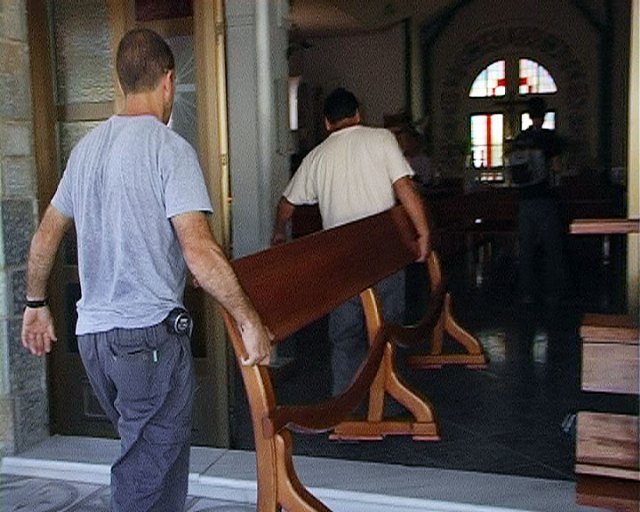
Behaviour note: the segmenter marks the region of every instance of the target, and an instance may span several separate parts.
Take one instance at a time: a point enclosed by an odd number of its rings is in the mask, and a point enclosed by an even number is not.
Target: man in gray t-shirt
[[[79,351],[96,396],[121,436],[121,455],[111,468],[111,511],[183,511],[187,492],[194,379],[188,330],[171,320],[175,311],[189,322],[181,306],[187,267],[198,281],[236,320],[245,345],[244,365],[269,364],[270,335],[241,287],[225,255],[213,237],[206,218],[212,209],[197,158],[190,145],[167,127],[175,92],[174,55],[161,37],[148,29],[135,29],[125,34],[119,45],[116,62],[118,75],[125,97],[124,112],[107,120],[82,139],[72,152],[57,191],[31,243],[27,274],[27,295],[22,330],[22,344],[35,355],[47,354],[56,340],[51,314],[47,306],[46,287],[53,262],[64,234],[73,223],[77,231],[79,275],[82,295],[77,305],[79,319],[76,327]]]
[[[77,233],[80,280],[82,284],[82,296],[77,306],[78,314],[77,335],[105,331],[115,328],[137,328],[156,324],[167,316],[167,312],[182,305],[182,293],[185,283],[186,268],[180,245],[168,220],[186,212],[213,212],[195,152],[187,142],[152,115],[118,116],[111,118],[83,138],[73,151],[51,205],[66,217],[73,219]]]

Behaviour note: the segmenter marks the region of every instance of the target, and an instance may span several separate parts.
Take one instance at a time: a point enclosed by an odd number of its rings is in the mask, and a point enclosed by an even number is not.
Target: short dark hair
[[[175,67],[174,57],[170,48],[163,38],[154,31],[143,28],[138,28],[127,32],[119,43],[116,60],[116,68],[121,87],[125,94],[141,92],[152,90],[156,87],[164,74]]]
[[[546,111],[546,103],[544,98],[537,96],[527,99],[527,109],[531,118],[538,118],[536,119],[544,118]]]
[[[324,107],[324,114],[327,120],[332,124],[334,124],[340,121],[354,116],[359,108],[359,104],[353,93],[343,88],[337,88],[330,93],[325,100]]]

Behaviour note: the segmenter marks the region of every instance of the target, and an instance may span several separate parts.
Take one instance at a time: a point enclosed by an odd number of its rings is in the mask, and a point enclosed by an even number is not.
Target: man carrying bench
[[[307,155],[285,190],[278,206],[272,244],[284,243],[286,227],[298,205],[318,203],[324,230],[339,226],[391,209],[398,199],[404,207],[417,233],[418,261],[424,261],[431,251],[428,225],[423,202],[412,181],[413,171],[404,157],[393,134],[385,129],[362,126],[358,101],[352,93],[339,87],[326,98],[324,108],[324,121],[329,137]],[[361,301],[356,295],[333,311],[329,317],[329,338],[331,343],[332,395],[337,396],[346,389],[356,373],[368,350]],[[402,269],[381,281],[375,286],[382,303],[386,322],[403,324],[405,303],[405,275]]]

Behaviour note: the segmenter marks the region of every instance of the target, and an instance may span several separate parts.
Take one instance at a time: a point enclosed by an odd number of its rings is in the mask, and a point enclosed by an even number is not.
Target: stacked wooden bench
[[[429,301],[425,313],[417,324],[409,327],[384,324],[381,307],[372,285],[415,261],[416,255],[415,232],[403,208],[397,207],[384,213],[343,226],[303,237],[291,242],[232,262],[242,285],[266,324],[274,334],[276,344],[326,314],[351,297],[359,295],[362,301],[370,347],[366,358],[348,389],[339,396],[312,405],[280,405],[277,401],[268,367],[240,367],[252,416],[256,449],[258,492],[258,510],[323,511],[329,510],[307,490],[298,479],[292,461],[292,432],[312,433],[332,431],[335,437],[353,439],[379,439],[387,435],[410,435],[416,440],[437,440],[439,436],[433,408],[427,399],[407,385],[396,372],[394,361],[395,345],[414,346],[449,332],[460,337],[465,354],[454,354],[453,364],[486,364],[481,345],[454,321],[436,253],[432,252],[426,264],[431,277]],[[388,394],[407,409],[411,417],[401,421],[383,418],[384,394]],[[225,324],[237,358],[244,355],[242,340],[233,319],[224,311]],[[368,402],[367,417],[360,421],[348,421],[354,410],[367,398]],[[436,340],[436,347],[424,357],[437,356],[436,364],[448,364],[440,340]]]
[[[623,511],[640,511],[639,423],[638,415],[620,414],[596,411],[578,412],[576,451],[577,501],[582,504]],[[582,342],[582,387],[583,391],[637,396],[640,392],[639,373],[639,333],[637,320],[628,315],[600,314],[585,314],[579,331]],[[627,219],[576,220],[571,226],[571,234],[598,234],[602,235],[638,233],[638,221]]]

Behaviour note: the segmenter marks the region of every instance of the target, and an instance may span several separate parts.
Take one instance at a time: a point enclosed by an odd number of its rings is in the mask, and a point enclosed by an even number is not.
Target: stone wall
[[[0,105],[0,364],[0,455],[18,452],[49,435],[49,420],[46,381],[46,359],[31,356],[20,344],[21,317],[25,292],[25,276],[28,247],[37,221],[37,208],[36,175],[32,129],[32,112],[26,10],[26,0],[0,0]]]

